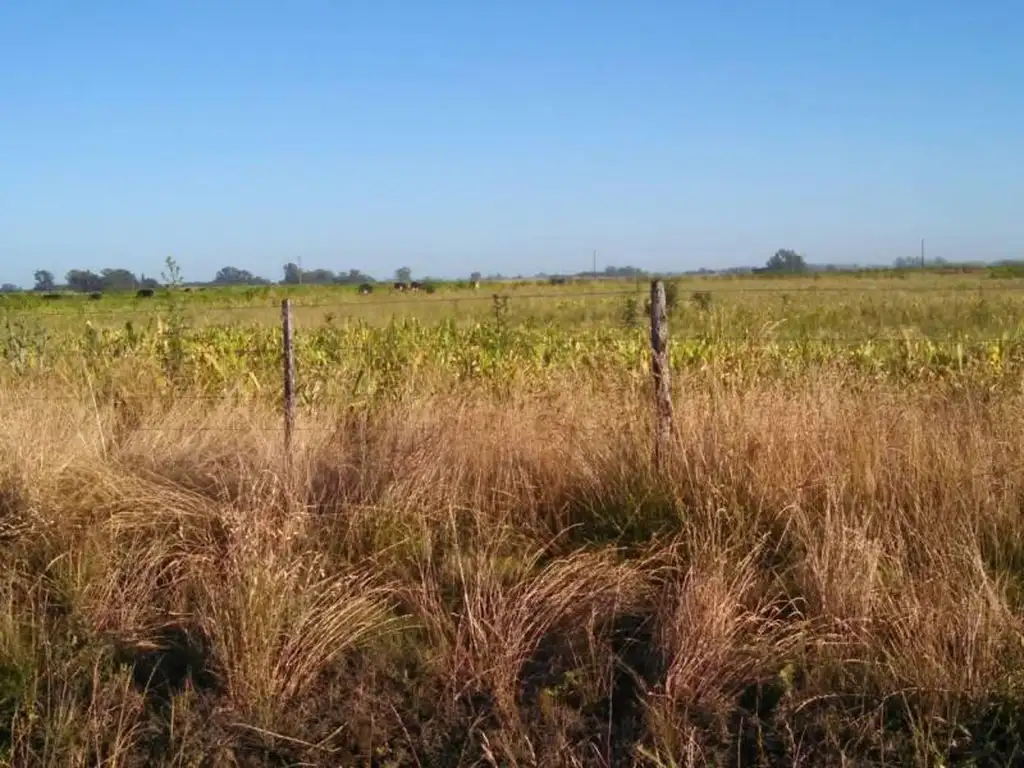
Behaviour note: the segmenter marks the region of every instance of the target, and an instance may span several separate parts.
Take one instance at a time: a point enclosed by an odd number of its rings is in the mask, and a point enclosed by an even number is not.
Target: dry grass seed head
[[[351,650],[398,626],[393,615],[392,586],[380,583],[375,573],[328,573],[329,563],[314,553],[302,555],[255,546],[232,554],[226,566],[226,578],[204,596],[203,612],[228,694],[239,709],[249,713],[268,727],[302,697],[310,693],[320,676],[328,672],[332,664]]]
[[[453,562],[455,584],[458,594],[453,612],[446,621],[436,614],[445,608],[438,598],[445,588],[434,587],[433,597],[420,604],[421,609],[435,614],[423,622],[447,636],[437,645],[448,649],[447,672],[453,681],[462,681],[459,690],[482,689],[493,695],[502,714],[510,724],[518,722],[518,698],[523,671],[545,640],[561,640],[569,645],[588,640],[580,636],[603,626],[606,631],[618,615],[637,610],[646,594],[643,576],[632,564],[618,562],[614,553],[594,552],[565,557],[537,570],[540,555],[524,558],[518,565],[489,558],[462,557]]]
[[[763,579],[756,566],[758,553],[755,549],[742,557],[735,554],[700,557],[669,583],[658,612],[659,644],[667,663],[663,694],[673,707],[700,707],[712,709],[728,707],[734,696],[751,684],[778,673],[795,646],[800,627],[780,620],[778,600],[765,597]]]

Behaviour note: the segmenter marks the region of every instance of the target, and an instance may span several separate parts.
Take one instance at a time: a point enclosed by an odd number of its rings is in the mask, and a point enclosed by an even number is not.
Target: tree
[[[87,293],[101,291],[103,288],[104,282],[102,276],[95,273],[90,270],[73,269],[67,272],[65,276],[65,281],[68,287],[74,291]]]
[[[291,285],[296,285],[302,283],[302,271],[296,263],[290,262],[284,266],[284,276],[283,283]]]
[[[334,282],[339,284],[352,285],[372,284],[376,282],[372,277],[365,275],[358,269],[351,269],[346,273],[339,272],[335,277]]]
[[[297,264],[290,262],[284,266],[284,278],[282,282],[289,285],[296,285],[301,283],[314,284],[330,284],[337,281],[337,277],[333,271],[326,269],[302,270]]]
[[[329,284],[336,281],[336,276],[333,271],[325,269],[317,269],[302,272],[302,282],[313,284]]]
[[[646,276],[646,272],[639,268],[631,266],[618,267],[610,265],[606,267],[604,272],[606,276],[616,278],[634,278]],[[589,275],[590,273],[585,273]]]
[[[0,288],[0,293],[6,293],[19,292],[22,290],[18,285],[10,283],[4,283]]]
[[[53,274],[47,270],[37,270],[34,274],[35,284],[33,290],[43,292],[51,292],[55,290],[55,279]]]
[[[133,272],[126,269],[116,268],[106,268],[101,271],[102,290],[123,290],[121,291],[135,290],[139,282]]]
[[[178,288],[183,285],[184,281],[180,267],[173,256],[168,255],[165,259],[165,271],[161,272],[161,277],[165,285],[169,288]]]
[[[409,267],[403,266],[395,271],[395,278],[397,282],[410,282],[412,278],[412,271]]]
[[[798,273],[807,271],[807,265],[803,257],[799,254],[792,250],[786,249],[780,249],[767,261],[765,271],[783,273]]]
[[[222,285],[247,285],[254,283],[254,276],[247,270],[241,269],[231,266],[227,266],[220,269],[216,274],[214,279],[214,283]]]

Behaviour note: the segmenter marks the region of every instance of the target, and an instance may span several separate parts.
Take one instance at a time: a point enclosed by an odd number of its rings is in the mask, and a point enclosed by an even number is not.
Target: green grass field
[[[997,335],[1020,328],[1024,278],[990,269],[971,273],[907,272],[830,274],[802,277],[721,276],[674,279],[679,295],[679,331],[687,336],[715,332],[730,336],[765,334],[773,338],[823,337],[857,339],[906,331],[937,337],[960,335]],[[461,323],[483,322],[493,317],[493,294],[507,297],[509,321],[556,325],[604,327],[620,325],[629,295],[643,299],[647,293],[647,281],[579,280],[568,286],[553,286],[541,281],[483,284],[478,290],[441,284],[434,294],[402,294],[383,283],[368,297],[349,286],[277,286],[254,288],[206,288],[180,296],[192,325],[276,323],[280,299],[291,297],[303,321],[312,327],[327,321],[362,321],[377,327],[397,319],[413,318],[426,324],[453,319]],[[30,318],[51,327],[75,327],[84,317],[100,327],[116,327],[130,320],[137,322],[166,311],[167,296],[159,291],[155,298],[141,299],[130,293],[106,295],[96,302],[84,294],[67,294],[59,301],[46,301],[33,293],[0,296],[0,310],[13,318]],[[694,300],[694,293],[710,293],[710,307],[702,307]]]
[[[422,383],[536,382],[553,373],[581,368],[632,377],[645,367],[647,285],[629,281],[598,281],[570,286],[523,284],[484,285],[480,290],[444,288],[432,295],[401,295],[385,287],[362,297],[354,289],[311,287],[212,290],[146,299],[114,295],[95,302],[81,295],[50,302],[17,296],[9,307],[0,303],[0,340],[8,374],[46,376],[57,368],[72,382],[87,374],[96,382],[113,380],[129,367],[134,391],[146,380],[161,378],[173,361],[180,381],[208,391],[273,390],[279,382],[280,299],[292,298],[301,392],[308,401],[329,390],[415,391]],[[734,376],[792,375],[809,366],[825,365],[902,378],[1017,375],[1024,337],[1024,279],[996,279],[988,272],[974,275],[827,276],[789,279],[707,278],[674,281],[677,300],[671,312],[672,358],[677,368],[727,370]]]
[[[0,766],[373,765],[379,766],[1016,765],[1024,756],[1024,520],[1024,279],[995,269],[970,272],[680,279],[669,319],[676,431],[663,467],[653,465],[646,283],[501,284],[409,296],[310,286],[51,299],[18,294],[0,297],[0,701]],[[298,405],[295,444],[286,458],[282,441],[280,300],[293,299]]]

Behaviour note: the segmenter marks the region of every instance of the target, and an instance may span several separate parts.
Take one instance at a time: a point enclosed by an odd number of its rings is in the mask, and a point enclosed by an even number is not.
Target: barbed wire
[[[753,332],[741,334],[733,333],[724,334],[711,331],[703,333],[685,334],[670,332],[669,345],[673,345],[699,342],[708,344],[723,343],[745,344],[755,348],[766,348],[778,345],[797,345],[820,344],[838,347],[854,347],[878,343],[890,344],[925,343],[949,345],[956,344],[982,345],[987,344],[1024,344],[1024,323],[1018,327],[1008,329],[998,336],[986,335],[981,336],[918,334],[911,329],[904,333],[896,330],[887,335],[842,335],[784,336],[770,337]],[[610,323],[606,325],[582,326],[576,329],[592,333],[604,331],[609,332],[623,332],[627,330],[620,325]],[[647,333],[645,327],[638,325],[628,330]],[[131,358],[130,352],[118,356],[125,359]],[[283,342],[278,337],[274,346],[282,346]],[[79,349],[86,356],[91,353],[84,349]],[[527,327],[520,324],[513,324],[513,327]],[[482,347],[487,345],[476,344],[472,346]]]
[[[291,307],[293,312],[308,309],[340,309],[344,308],[363,309],[377,306],[447,304],[454,302],[493,302],[496,295],[500,298],[527,300],[567,300],[581,298],[636,296],[644,292],[633,290],[609,291],[565,294],[549,293],[523,294],[504,294],[457,296],[429,294],[417,297],[389,298],[383,300],[371,299],[362,301],[358,298],[341,301],[298,303],[293,300]],[[30,307],[9,307],[2,314],[15,315],[23,314],[38,317],[85,317],[124,314],[156,314],[166,312],[172,308],[168,306],[152,306],[159,303],[159,299],[154,302],[145,299],[147,306],[125,305],[113,308],[91,310],[75,309],[44,311]],[[280,311],[280,302],[242,305],[234,304],[216,305],[197,300],[185,304],[186,311],[227,312]],[[71,301],[83,301],[76,297]],[[0,302],[0,311],[4,306]]]
[[[220,405],[230,412],[258,401],[265,402],[283,415],[286,407],[282,401],[273,402],[281,396],[277,385],[284,382],[258,382],[256,391],[235,386],[222,393],[214,394],[145,391],[128,395],[100,393],[98,398],[94,388],[83,385],[77,393],[61,395],[24,395],[0,391],[0,407],[12,408],[29,404],[41,404],[58,408],[72,403],[80,409],[117,408],[121,403],[130,408],[135,396],[170,407],[202,407],[207,415],[211,414],[211,406]],[[971,339],[920,337],[908,338],[891,336],[866,338],[798,339],[755,340],[748,337],[732,339],[737,341],[752,342],[749,347],[762,350],[774,347],[786,348],[816,342],[850,348],[879,342],[883,345],[899,346],[908,343],[936,343],[948,346],[967,343],[973,346],[999,344],[1009,341],[1019,343],[1024,342],[1024,338],[986,337]],[[152,433],[167,436],[194,436],[198,433],[264,433],[283,434],[283,425],[266,427],[249,424],[242,426],[147,426],[143,423],[125,426],[127,433]],[[298,433],[314,432],[323,434],[337,428],[337,422],[316,426],[294,426],[292,431]],[[699,340],[713,343],[724,339],[705,337],[675,337],[671,343]],[[356,405],[371,402],[357,395],[335,401]],[[159,411],[148,418],[158,421],[163,418]],[[148,416],[140,415],[143,421]]]
[[[1024,328],[1017,332],[1001,336],[968,337],[923,335],[905,335],[840,337],[836,336],[761,338],[744,335],[707,334],[703,335],[671,335],[668,344],[670,352],[673,347],[696,342],[711,345],[722,343],[731,343],[744,346],[745,351],[763,351],[816,345],[825,349],[832,348],[846,350],[876,345],[891,347],[931,345],[946,347],[964,346],[970,348],[1005,345],[1024,346]],[[169,393],[167,398],[179,401],[214,402],[229,403],[235,400],[248,400],[262,396],[265,391],[276,391],[281,381],[255,381],[256,392],[239,382],[250,381],[257,368],[248,368],[238,374],[237,383],[224,383],[226,391],[216,394],[191,393],[187,395]],[[12,399],[18,402],[79,402],[88,391],[84,389],[80,394],[33,396],[18,395]],[[347,366],[350,373],[361,375],[374,366]],[[0,389],[0,405],[7,400]],[[650,350],[644,348],[642,357],[646,357]],[[80,349],[84,358],[91,353]],[[555,362],[550,367],[557,368],[559,363]],[[300,356],[296,362],[303,362]]]
[[[310,309],[363,309],[384,306],[493,302],[496,297],[510,301],[566,301],[621,297],[643,297],[648,294],[645,286],[631,289],[600,291],[552,291],[523,293],[516,289],[488,293],[485,289],[469,294],[426,294],[395,296],[379,299],[370,294],[356,296],[347,300],[319,301],[305,304],[293,299],[292,312]],[[774,293],[781,297],[796,294],[859,294],[866,295],[892,293],[935,295],[949,294],[1024,293],[1024,284],[1018,286],[1000,285],[990,286],[972,285],[937,287],[879,286],[781,286],[701,285],[692,283],[685,287],[695,293],[759,294]],[[163,296],[144,299],[133,299],[134,303],[107,308],[85,309],[86,305],[80,302],[75,308],[43,310],[38,307],[8,306],[0,299],[0,316],[16,316],[82,318],[127,314],[135,316],[164,314],[172,309]],[[239,312],[280,311],[280,297],[266,303],[246,304],[214,304],[195,298],[198,294],[190,294],[181,306],[186,313],[209,312]],[[87,294],[72,295],[67,303],[87,301]]]

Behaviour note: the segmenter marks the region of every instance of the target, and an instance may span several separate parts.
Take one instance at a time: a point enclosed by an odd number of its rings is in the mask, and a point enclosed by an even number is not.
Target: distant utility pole
[[[924,238],[921,238],[920,249],[920,262],[922,269],[925,265],[925,245]]]
[[[593,278],[596,279],[597,277],[597,253],[596,248],[593,252],[592,260]]]

